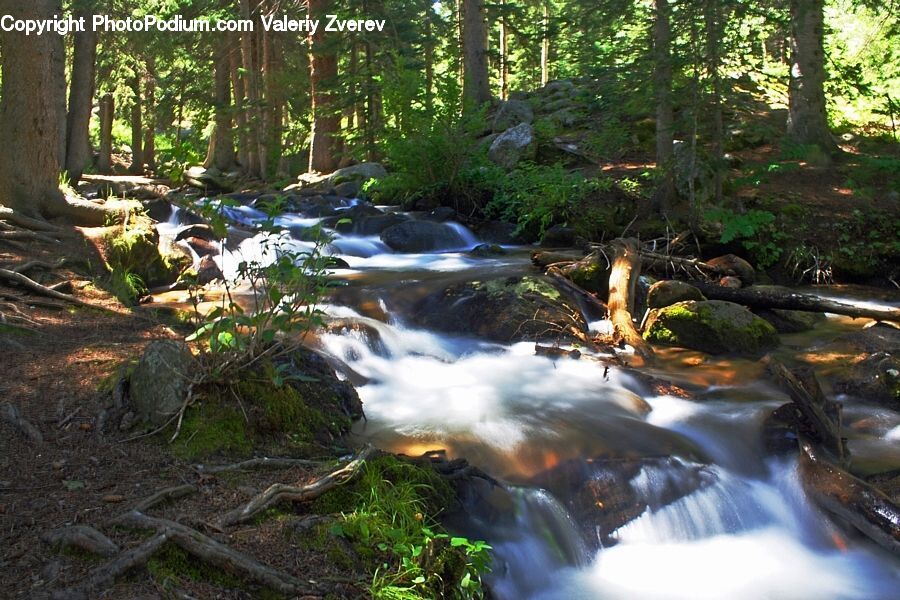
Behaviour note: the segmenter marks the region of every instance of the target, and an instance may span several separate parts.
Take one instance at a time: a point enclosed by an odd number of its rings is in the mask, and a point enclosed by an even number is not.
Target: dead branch
[[[638,251],[638,242],[634,239],[620,239],[612,243],[615,253],[610,280],[609,307],[610,317],[616,334],[635,349],[636,354],[648,361],[654,359],[654,352],[636,329],[632,317],[635,287],[640,273],[641,261]]]
[[[120,550],[117,545],[104,535],[92,527],[84,525],[76,525],[47,531],[41,535],[41,540],[49,545],[65,549],[74,547],[101,556],[110,557],[118,554]]]
[[[608,307],[595,296],[571,281],[555,266],[550,266],[547,271],[547,275],[552,278],[557,285],[572,296],[583,301],[602,315],[608,314]]]
[[[320,467],[325,463],[318,461],[314,461],[302,459],[282,458],[273,458],[263,457],[232,464],[215,466],[195,465],[196,470],[204,474],[214,474],[231,471],[242,471],[254,469],[288,469],[299,466],[306,467]]]
[[[197,492],[196,486],[189,484],[173,487],[161,490],[153,494],[147,498],[139,502],[135,505],[134,510],[144,512],[166,501],[176,500]]]
[[[36,282],[23,274],[5,269],[0,269],[0,279],[21,285],[30,291],[37,294],[65,301],[80,306],[93,308],[108,312],[116,312],[109,308],[84,301],[73,296],[56,291]]]
[[[16,406],[10,403],[4,403],[0,405],[0,418],[10,424],[21,432],[31,440],[37,443],[43,443],[43,436],[36,426],[22,416],[22,414]]]
[[[284,501],[303,502],[315,499],[331,489],[352,479],[358,472],[367,459],[375,452],[375,448],[368,444],[352,461],[343,467],[309,484],[301,486],[295,486],[279,483],[274,484],[255,497],[243,507],[227,513],[222,520],[223,525],[233,525],[251,520],[257,515],[277,503]]]
[[[814,312],[825,312],[844,315],[854,318],[867,318],[884,321],[900,322],[900,308],[861,306],[851,305],[813,295],[798,293],[786,289],[749,287],[736,289],[715,285],[696,282],[688,282],[697,288],[710,300],[721,300],[737,303],[753,308],[770,308]]]
[[[235,550],[211,538],[196,530],[176,522],[165,519],[150,517],[138,511],[132,511],[117,519],[118,524],[137,528],[154,529],[161,535],[167,535],[169,539],[183,550],[198,559],[212,566],[220,568],[233,574],[248,579],[286,595],[320,595],[316,588],[290,575],[274,569],[241,552]]]

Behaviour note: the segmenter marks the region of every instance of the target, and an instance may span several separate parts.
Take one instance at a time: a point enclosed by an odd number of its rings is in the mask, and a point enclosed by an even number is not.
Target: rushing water
[[[534,344],[499,345],[417,329],[407,324],[407,311],[414,299],[460,279],[527,272],[527,252],[512,250],[506,257],[475,259],[459,247],[427,254],[394,254],[376,237],[337,236],[328,249],[351,265],[339,275],[349,281],[326,312],[359,325],[323,334],[318,342],[356,382],[368,417],[354,432],[383,448],[412,455],[443,447],[452,456],[462,456],[505,484],[503,488],[486,491],[457,526],[467,534],[485,539],[495,548],[495,562],[489,581],[495,596],[502,599],[836,598],[883,599],[900,597],[900,566],[875,546],[834,529],[804,496],[793,460],[765,458],[760,433],[764,417],[787,398],[763,378],[760,365],[744,360],[719,360],[684,351],[662,351],[663,364],[651,374],[701,391],[688,398],[656,395],[636,373],[611,365],[601,356],[556,360],[534,355]],[[851,440],[853,452],[899,468],[900,415],[848,399],[847,420],[870,422],[867,433]],[[644,508],[607,532],[581,500],[586,490],[597,488]],[[814,333],[785,337],[785,354],[809,351],[858,326],[834,317]],[[259,239],[248,238],[219,258],[226,274],[234,274],[236,261],[259,253]],[[293,231],[315,225],[319,220],[286,214],[279,222]],[[262,215],[243,207],[231,217],[249,223]],[[460,225],[453,225],[469,247],[478,241]]]

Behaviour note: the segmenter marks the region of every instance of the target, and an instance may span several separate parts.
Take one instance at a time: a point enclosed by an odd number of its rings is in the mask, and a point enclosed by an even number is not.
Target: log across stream
[[[477,259],[460,247],[420,254],[394,254],[376,238],[341,236],[332,244],[352,268],[338,275],[349,282],[325,309],[341,323],[319,337],[318,343],[357,385],[368,419],[356,426],[355,436],[385,450],[415,455],[443,447],[452,456],[462,456],[504,484],[500,488],[477,490],[467,512],[450,523],[463,534],[489,541],[496,560],[488,582],[499,599],[644,598],[895,598],[900,587],[900,564],[884,550],[833,525],[805,494],[799,475],[797,455],[779,458],[767,455],[762,439],[763,421],[789,398],[759,362],[656,347],[655,363],[637,372],[613,362],[612,357],[582,346],[579,353],[535,352],[535,342],[503,344],[473,338],[445,323],[442,332],[412,326],[412,309],[420,299],[456,283],[531,274],[528,249],[507,248],[506,255]],[[845,399],[844,419],[854,460],[880,470],[900,468],[900,414],[851,398]],[[777,354],[786,359],[815,349],[863,326],[845,318],[830,318],[811,333],[784,336]],[[587,314],[594,328],[611,329],[600,314]],[[221,265],[226,274],[239,256],[226,254]],[[310,224],[300,215],[285,220]],[[240,246],[252,253],[253,239]]]

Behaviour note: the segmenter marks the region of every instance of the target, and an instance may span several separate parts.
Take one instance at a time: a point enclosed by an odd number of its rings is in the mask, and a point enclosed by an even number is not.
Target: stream
[[[322,350],[347,367],[345,374],[356,384],[368,419],[355,425],[354,435],[385,450],[415,455],[443,447],[450,457],[463,457],[504,484],[474,492],[468,511],[449,525],[467,536],[486,540],[494,549],[493,572],[486,578],[496,599],[840,598],[869,600],[900,598],[900,563],[872,544],[839,531],[804,496],[794,458],[767,458],[762,439],[763,420],[788,397],[764,376],[763,366],[752,360],[714,357],[683,350],[661,348],[659,365],[639,372],[613,365],[607,356],[584,351],[581,359],[537,357],[533,342],[505,345],[416,328],[410,324],[409,311],[416,301],[457,281],[530,274],[529,248],[506,247],[506,255],[479,259],[466,252],[480,241],[460,224],[452,225],[463,245],[423,254],[395,254],[376,236],[337,235],[329,250],[350,265],[334,274],[345,281],[324,308],[329,315],[361,324],[324,333],[316,340]],[[846,422],[870,424],[849,440],[854,459],[878,471],[900,468],[900,414],[844,397]],[[781,356],[790,357],[813,351],[862,325],[832,315],[812,332],[782,336]],[[258,255],[259,240],[250,237],[218,258],[222,271],[232,277],[241,258]],[[278,222],[294,234],[320,221],[300,214],[284,214]],[[228,216],[249,225],[263,216],[251,208],[238,207]],[[646,376],[674,383],[678,388],[663,394]],[[595,315],[587,315],[593,329],[609,327]],[[177,209],[166,229],[177,232],[180,222]],[[843,300],[861,302],[871,299],[848,291]]]

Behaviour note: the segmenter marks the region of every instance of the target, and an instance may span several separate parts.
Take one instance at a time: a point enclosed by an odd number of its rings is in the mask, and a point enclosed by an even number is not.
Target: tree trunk
[[[275,164],[278,177],[285,175],[280,169],[283,147],[285,91],[282,80],[284,69],[284,58],[281,38],[275,33],[266,33],[265,42],[265,70],[266,94],[268,107],[267,130],[267,141],[266,145],[268,154],[267,164]]]
[[[309,36],[310,50],[310,66],[312,109],[313,118],[310,153],[309,171],[328,173],[337,169],[336,142],[335,137],[340,128],[340,118],[334,107],[334,96],[330,89],[334,84],[338,71],[338,62],[335,49],[321,27],[317,32]],[[330,8],[329,0],[308,0],[308,13],[310,19],[322,19]],[[369,126],[373,125],[370,118]]]
[[[654,84],[656,99],[656,155],[657,167],[663,175],[663,179],[654,197],[654,211],[661,213],[667,212],[675,192],[674,181],[671,165],[673,155],[674,133],[674,117],[672,101],[672,88],[673,72],[671,52],[671,32],[669,0],[655,0],[654,47]]]
[[[100,173],[107,174],[111,173],[112,169],[112,129],[115,111],[114,108],[114,99],[112,93],[106,93],[101,97],[99,114],[100,120],[100,148],[98,162],[98,169]]]
[[[131,174],[138,175],[142,174],[144,162],[143,157],[143,137],[142,116],[141,75],[136,71],[131,83],[132,98],[131,117],[131,133],[132,161],[129,170]]]
[[[491,100],[490,86],[487,55],[487,31],[485,23],[484,5],[482,0],[464,0],[463,29],[464,77],[463,96],[468,108],[478,108]]]
[[[89,132],[95,84],[95,68],[98,34],[88,27],[85,32],[75,33],[67,123],[66,170],[73,186],[79,181],[85,168],[91,163],[92,155]],[[86,6],[76,12],[76,17],[83,17],[89,21],[93,13],[92,6]]]
[[[707,71],[711,81],[713,134],[712,132],[713,151],[715,159],[714,186],[714,197],[717,205],[721,204],[723,197],[724,139],[724,121],[723,116],[719,48],[723,23],[721,0],[706,0],[704,7],[704,15],[706,23],[707,63]],[[738,211],[742,208],[737,206]]]
[[[828,127],[824,89],[824,83],[826,79],[824,57],[824,0],[791,0],[791,26],[792,30],[791,51],[791,64],[789,90],[789,113],[787,134],[796,144],[815,145],[830,153],[836,151],[837,147]]]
[[[245,109],[247,125],[247,140],[248,144],[247,153],[248,163],[246,167],[248,174],[255,177],[263,177],[264,174],[261,167],[263,159],[260,155],[260,148],[261,138],[260,131],[261,123],[259,107],[258,80],[257,62],[254,57],[252,32],[243,32],[240,37],[240,47],[243,72],[242,77],[245,95]],[[250,0],[241,0],[240,6],[242,19],[251,19],[253,13],[250,4]]]
[[[504,101],[508,99],[509,87],[509,70],[507,18],[505,11],[505,0],[501,0],[500,5],[504,11],[500,19],[500,42],[499,46],[500,58],[500,98]]]
[[[234,165],[235,154],[232,127],[230,77],[231,70],[229,54],[231,49],[228,39],[224,39],[217,49],[214,66],[215,116],[215,124],[210,145],[211,149],[210,164],[222,172],[230,170]]]
[[[634,301],[636,284],[640,274],[641,263],[638,240],[630,239],[622,239],[613,243],[616,252],[609,281],[609,295],[608,304],[610,316],[616,335],[634,348],[636,354],[645,360],[649,361],[653,359],[654,353],[651,347],[642,337],[633,322]]]
[[[245,171],[249,168],[250,160],[249,144],[247,132],[248,128],[247,117],[244,107],[245,101],[244,81],[240,75],[241,65],[240,34],[235,34],[229,49],[229,57],[231,68],[231,77],[234,94],[234,100],[235,118],[238,130],[237,136],[238,140],[237,147],[238,161]]]
[[[55,103],[55,117],[59,158],[59,170],[63,169],[67,163],[66,159],[67,141],[67,92],[66,69],[66,43],[64,37],[51,33],[43,34],[50,38],[52,47],[52,60],[51,67],[54,72],[53,77],[56,87],[52,96]],[[62,0],[55,0],[53,15],[63,15]]]
[[[543,7],[542,39],[541,50],[541,87],[546,86],[549,81],[550,49],[550,34],[549,30],[550,24],[550,9],[549,0],[544,0]]]
[[[430,116],[433,112],[434,104],[434,55],[435,43],[432,36],[433,3],[429,0],[425,0],[425,5],[424,26],[425,26],[423,46],[424,53],[425,91],[425,105],[426,111]]]
[[[145,95],[144,104],[145,108],[144,131],[144,142],[142,150],[143,160],[150,172],[155,171],[156,167],[155,158],[156,111],[156,77],[155,60],[152,58],[147,61],[145,79]]]
[[[60,147],[58,140],[59,115],[57,95],[60,89],[57,70],[52,69],[54,40],[52,35],[37,36],[3,32],[0,36],[2,44],[2,88],[0,92],[0,137],[4,145],[0,158],[0,201],[7,207],[31,216],[57,214],[65,211],[66,202],[59,189]],[[15,19],[48,19],[53,17],[56,4],[50,0],[33,0],[29,2],[14,0],[1,0],[0,13],[12,15]]]

